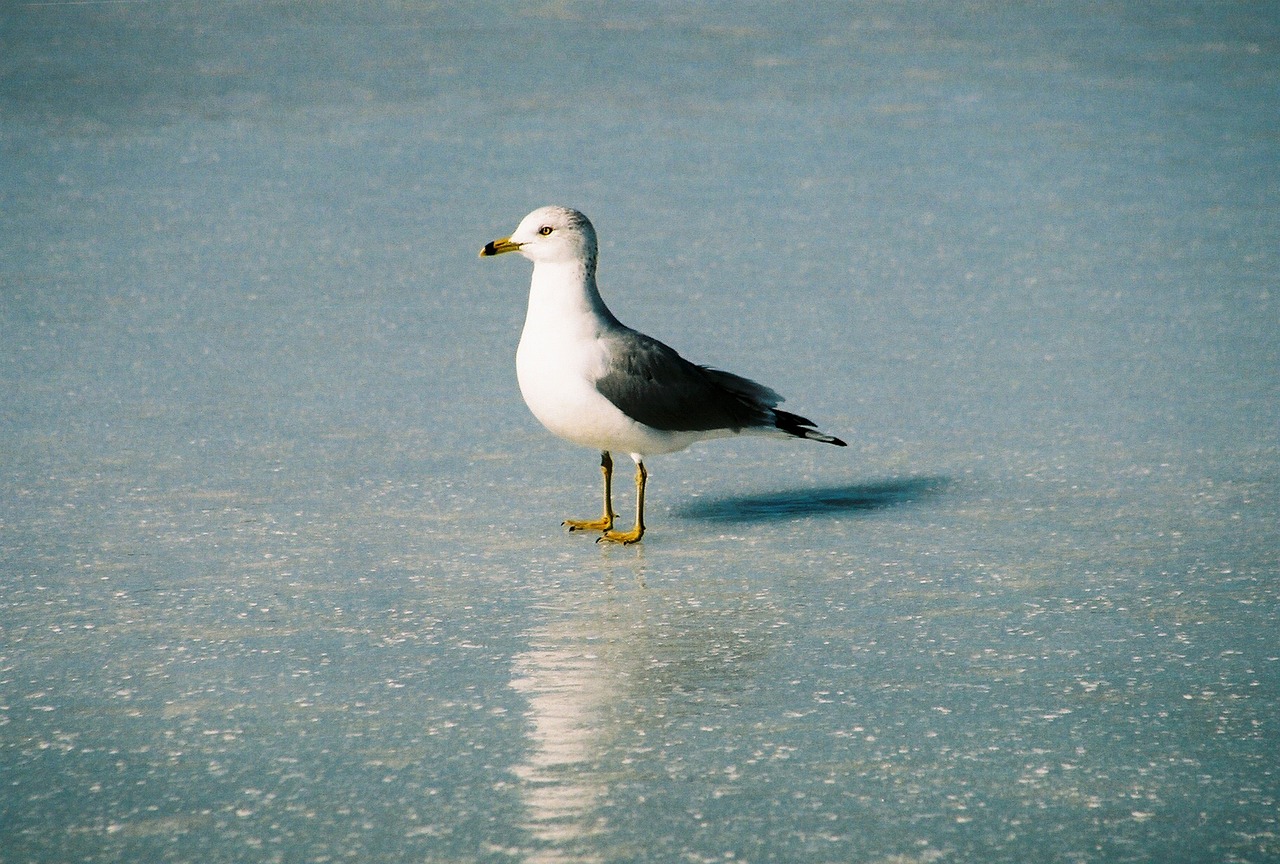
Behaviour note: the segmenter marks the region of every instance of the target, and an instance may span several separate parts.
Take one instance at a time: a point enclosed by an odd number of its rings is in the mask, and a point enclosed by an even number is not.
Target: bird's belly
[[[593,448],[645,455],[671,452],[682,449],[700,437],[652,429],[631,419],[595,389],[594,382],[604,361],[594,344],[574,352],[559,344],[552,350],[540,350],[537,341],[522,339],[517,355],[517,375],[523,398],[532,413],[552,433],[566,440]]]

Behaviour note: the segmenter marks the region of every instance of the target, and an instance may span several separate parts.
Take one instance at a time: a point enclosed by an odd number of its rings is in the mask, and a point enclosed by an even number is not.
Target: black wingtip
[[[836,437],[825,434],[815,430],[805,430],[803,437],[810,440],[814,440],[823,443],[827,443],[842,447],[847,447],[846,442]]]
[[[794,436],[842,447],[847,446],[846,442],[834,436],[828,435],[816,429],[814,422],[798,415],[775,409],[774,414],[775,425],[780,430]]]

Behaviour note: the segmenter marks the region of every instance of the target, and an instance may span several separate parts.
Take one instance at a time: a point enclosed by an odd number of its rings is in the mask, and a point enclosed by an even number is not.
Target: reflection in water
[[[531,840],[522,860],[536,864],[592,864],[608,859],[619,827],[608,819],[617,785],[636,780],[635,760],[648,764],[655,776],[666,776],[666,767],[650,763],[667,757],[649,744],[675,717],[701,726],[744,697],[746,682],[754,679],[757,661],[768,655],[774,631],[763,622],[779,620],[781,613],[767,592],[745,580],[699,581],[694,592],[685,574],[653,578],[640,566],[626,579],[605,578],[604,582],[558,593],[557,602],[566,606],[529,635],[530,648],[513,658],[511,686],[527,700],[528,748],[524,761],[513,767],[524,806],[523,828]]]
[[[610,691],[601,659],[581,633],[575,633],[573,618],[540,629],[532,636],[536,646],[514,658],[512,687],[527,698],[532,727],[528,759],[513,769],[521,781],[526,810],[525,827],[538,843],[525,860],[542,864],[600,861],[599,855],[587,852],[591,840],[605,829],[595,811],[607,788],[602,777],[593,769],[599,753],[601,732],[606,726],[601,715]]]

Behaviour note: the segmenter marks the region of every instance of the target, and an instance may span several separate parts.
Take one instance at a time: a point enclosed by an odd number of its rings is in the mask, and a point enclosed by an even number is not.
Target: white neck
[[[576,325],[592,329],[617,325],[617,320],[607,308],[596,287],[594,269],[584,261],[561,263],[537,262],[533,270],[525,327],[526,332],[533,328],[564,332]]]

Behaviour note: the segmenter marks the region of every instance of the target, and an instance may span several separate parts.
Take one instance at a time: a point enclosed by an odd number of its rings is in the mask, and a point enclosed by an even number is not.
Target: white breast
[[[601,336],[618,325],[581,269],[550,266],[540,262],[534,269],[527,316],[517,352],[517,375],[523,398],[534,416],[555,435],[584,446],[638,455],[674,452],[711,435],[700,433],[658,431],[632,420],[596,390],[595,383],[608,369],[609,356]]]
[[[604,441],[624,417],[617,409],[595,390],[592,382],[598,377],[603,355],[595,339],[566,339],[565,335],[526,326],[517,351],[517,376],[524,400],[537,419],[557,436],[588,446],[605,448]]]

